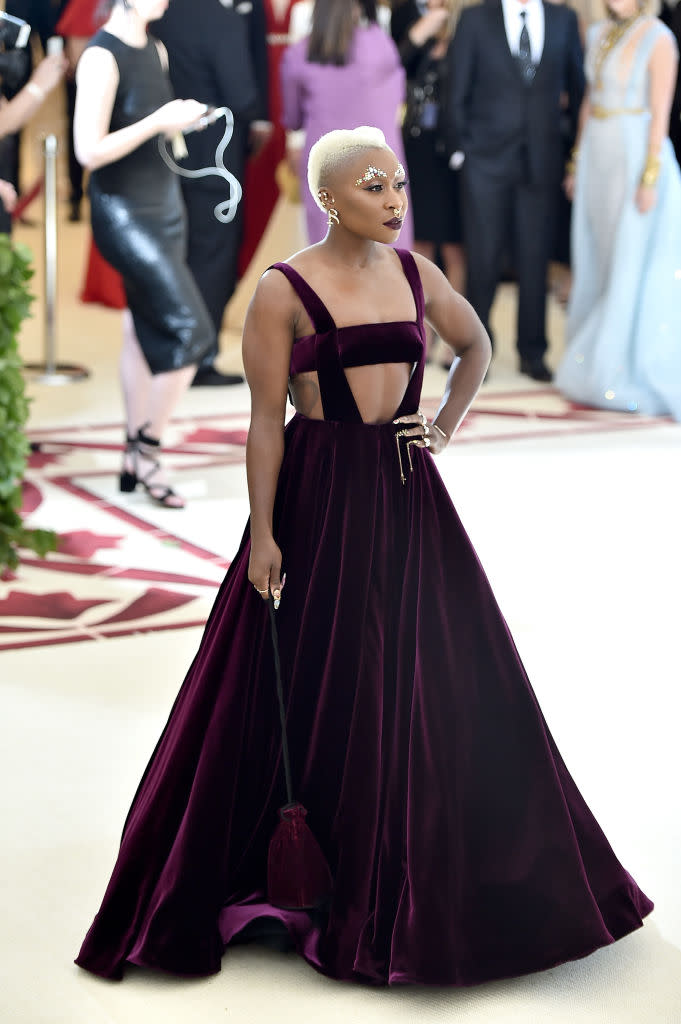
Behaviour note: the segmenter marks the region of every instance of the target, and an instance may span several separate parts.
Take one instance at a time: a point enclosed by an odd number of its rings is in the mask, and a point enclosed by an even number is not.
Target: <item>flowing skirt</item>
[[[574,280],[568,311],[566,351],[555,378],[556,386],[571,399],[587,405],[653,415],[670,415],[681,421],[681,175],[669,140],[664,140],[656,206],[646,214],[639,213],[634,200],[647,153],[649,122],[648,115],[626,115],[588,122],[580,152],[573,215],[572,258]]]
[[[428,451],[413,450],[413,473],[403,454],[406,483],[402,484],[393,426],[311,421],[296,415],[289,425],[275,506],[275,535],[282,550],[287,579],[278,618],[295,794],[308,809],[308,821],[333,868],[334,892],[324,914],[279,910],[268,905],[265,889],[267,849],[285,794],[280,758],[280,736],[266,606],[246,578],[250,546],[248,529],[217,597],[201,644],[130,810],[114,875],[76,963],[105,977],[120,978],[126,961],[190,976],[218,972],[225,946],[258,917],[277,918],[286,927],[300,955],[329,977],[380,984],[409,983],[464,985],[539,970],[586,954],[639,927],[652,905],[618,861],[568,773],[542,717],[509,631]]]

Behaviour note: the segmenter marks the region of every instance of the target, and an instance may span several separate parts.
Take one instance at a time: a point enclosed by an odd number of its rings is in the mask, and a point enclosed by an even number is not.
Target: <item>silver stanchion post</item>
[[[87,378],[90,374],[87,369],[78,365],[58,363],[56,356],[56,311],[57,289],[57,172],[56,159],[58,146],[55,134],[48,134],[43,141],[44,167],[44,327],[45,358],[43,363],[24,365],[24,369],[32,379],[40,383],[59,385]]]

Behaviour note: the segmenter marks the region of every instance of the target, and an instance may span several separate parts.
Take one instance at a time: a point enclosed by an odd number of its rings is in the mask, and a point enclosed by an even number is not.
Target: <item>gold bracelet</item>
[[[451,437],[445,433],[436,423],[432,423],[432,427],[440,433],[445,440],[446,443],[449,443]]]
[[[568,160],[565,165],[565,173],[569,176],[576,174],[577,167],[578,147],[574,146],[572,149]]]
[[[28,92],[41,102],[45,100],[46,94],[42,88],[38,84],[33,81],[29,81],[25,87]]]
[[[660,157],[654,154],[649,154],[640,180],[640,184],[645,187],[654,187],[658,180],[661,167],[661,162]]]

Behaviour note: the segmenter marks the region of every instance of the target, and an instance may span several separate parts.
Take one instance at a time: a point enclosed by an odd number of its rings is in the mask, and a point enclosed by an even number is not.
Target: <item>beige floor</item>
[[[245,948],[226,955],[220,976],[192,983],[132,970],[122,985],[100,982],[71,965],[107,881],[127,805],[201,634],[198,628],[2,653],[0,663],[1,901],[0,946],[0,1020],[20,1024],[218,1024],[257,1024],[296,1021],[378,1024],[417,1022],[677,1024],[681,1021],[681,799],[679,795],[679,723],[678,584],[681,577],[678,476],[681,426],[662,422],[642,430],[532,431],[554,399],[516,375],[509,328],[514,304],[512,289],[504,289],[496,308],[501,348],[476,410],[484,428],[486,407],[497,408],[499,425],[510,407],[529,410],[516,439],[490,434],[452,447],[441,460],[441,471],[485,565],[566,761],[623,862],[658,905],[641,931],[585,960],[527,978],[464,991],[428,990],[375,991],[323,979],[298,959]],[[60,223],[58,357],[90,367],[90,379],[63,387],[31,384],[31,428],[121,421],[116,376],[119,315],[76,302],[86,229]],[[190,528],[219,542],[234,499],[239,510],[232,532],[241,526],[245,482],[243,470],[223,474],[222,501],[195,499]],[[246,386],[189,392],[178,415],[248,411]],[[261,264],[286,255],[284,238],[296,211],[282,210]],[[42,327],[39,305],[21,340],[26,360],[41,358]],[[16,233],[36,251],[36,291],[41,292],[40,229],[35,226]],[[224,332],[223,366],[239,366],[238,333]],[[552,360],[561,352],[562,314],[551,307]],[[425,395],[434,397],[445,381],[439,370],[429,370]],[[230,324],[237,326],[251,285],[248,281],[231,311]]]

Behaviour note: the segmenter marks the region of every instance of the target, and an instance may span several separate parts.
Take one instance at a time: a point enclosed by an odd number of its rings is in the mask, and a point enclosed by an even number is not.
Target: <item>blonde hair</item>
[[[307,176],[309,189],[317,205],[323,210],[325,209],[318,196],[319,190],[325,185],[329,175],[349,159],[364,151],[380,149],[392,152],[385,139],[383,132],[376,127],[363,126],[351,130],[339,129],[325,134],[312,146],[308,160]]]

